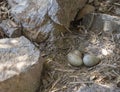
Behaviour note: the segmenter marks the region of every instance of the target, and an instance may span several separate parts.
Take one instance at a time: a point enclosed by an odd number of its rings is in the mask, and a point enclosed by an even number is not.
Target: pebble
[[[88,3],[91,3],[95,0],[89,0]]]
[[[120,8],[116,8],[115,11],[116,14],[119,15],[120,15]]]

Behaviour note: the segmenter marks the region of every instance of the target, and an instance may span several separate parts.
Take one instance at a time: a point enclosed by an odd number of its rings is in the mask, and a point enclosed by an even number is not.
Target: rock
[[[69,53],[68,53],[67,57],[70,64],[74,66],[81,66],[83,63],[82,59],[80,58],[82,58],[82,54],[77,50],[75,50],[73,51]]]
[[[36,92],[40,85],[40,78],[42,70],[43,63],[43,59],[40,57],[40,53],[38,49],[27,39],[23,36],[19,38],[10,38],[0,39],[0,92]]]
[[[95,11],[95,7],[91,5],[88,4],[84,6],[84,7],[79,13],[76,19],[77,20],[81,19],[82,18],[86,15],[94,12]]]
[[[58,0],[54,0],[51,6],[52,6],[49,12],[48,11],[50,18],[51,16],[52,20],[55,20],[53,21],[59,24],[61,24],[67,27],[68,28],[70,24],[71,21],[73,21],[79,9],[83,8],[83,7],[85,4],[87,0],[73,0],[75,1],[71,0],[60,0],[62,1]]]
[[[56,25],[59,25],[60,29],[64,29],[64,27],[68,28],[71,21],[74,20],[75,17],[79,9],[80,9],[84,6],[87,1],[88,0],[8,0],[9,5],[13,8],[11,8],[11,13],[13,16],[14,20],[21,23],[24,29],[24,31],[23,31],[26,36],[33,41],[38,42],[42,42],[46,40],[53,31],[59,31],[59,29],[54,27],[56,27]]]
[[[106,3],[111,4],[116,2],[113,0],[106,0]]]
[[[5,34],[9,37],[20,37],[21,36],[21,32],[22,28],[17,25],[16,23],[11,20],[7,19],[8,20],[2,20],[2,23],[0,23],[0,26]]]
[[[115,14],[120,15],[120,8],[116,8],[115,10]]]
[[[106,31],[111,32],[120,32],[120,25],[119,27],[120,23],[120,18],[116,16],[112,16],[107,14],[95,13],[90,14],[86,15],[83,19],[83,22],[82,22],[85,27],[88,28],[92,20],[93,15],[94,16],[92,24],[93,24],[95,25],[91,25],[90,29],[93,30],[95,30],[99,32],[102,30],[106,32]]]
[[[91,67],[99,63],[100,61],[101,60],[97,57],[93,55],[87,54],[85,56],[84,54],[83,61],[83,62],[86,66]]]
[[[88,3],[91,3],[95,0],[88,0]]]
[[[99,6],[100,3],[99,0],[94,0],[94,4],[95,6]]]
[[[79,90],[76,92],[120,92],[120,89],[113,86],[114,85],[109,85],[105,84],[107,85],[99,84],[95,84],[94,82],[94,84],[87,86],[88,85],[84,86],[81,86]]]
[[[90,81],[92,81],[98,78],[94,75],[92,76],[90,76]]]

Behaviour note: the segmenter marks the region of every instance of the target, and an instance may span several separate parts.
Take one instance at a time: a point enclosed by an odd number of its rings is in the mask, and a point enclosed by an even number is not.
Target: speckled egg
[[[67,56],[68,60],[69,63],[74,66],[78,66],[77,67],[82,65],[83,63],[82,59],[81,58],[82,55],[79,50],[73,50],[75,51],[71,51],[70,54],[69,52]]]

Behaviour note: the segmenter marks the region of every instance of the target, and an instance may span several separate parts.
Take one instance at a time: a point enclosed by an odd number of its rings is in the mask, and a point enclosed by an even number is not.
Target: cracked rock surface
[[[62,32],[64,31],[60,29],[63,29],[64,27],[69,28],[71,20],[72,21],[73,21],[78,11],[84,6],[87,1],[88,0],[8,0],[8,2],[11,7],[11,13],[15,21],[21,23],[23,27],[23,33],[30,39],[34,41],[39,43],[45,41],[50,35],[51,37],[50,33],[57,32],[59,31]],[[56,27],[56,25],[58,25],[61,27]]]
[[[21,38],[10,38],[0,39],[0,92],[34,92],[38,89],[40,81],[40,77],[42,69],[42,58],[40,58],[40,52],[28,39],[23,36],[19,37]]]

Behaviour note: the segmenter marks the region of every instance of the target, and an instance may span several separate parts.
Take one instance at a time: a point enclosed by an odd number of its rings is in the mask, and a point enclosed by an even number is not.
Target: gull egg
[[[69,53],[68,52],[67,58],[70,64],[74,66],[78,66],[77,67],[82,65],[83,63],[82,59],[81,58],[82,55],[79,50],[75,50],[73,51]]]
[[[100,59],[94,55],[90,54],[86,54],[85,56],[84,54],[83,61],[84,65],[88,66],[89,67],[93,66],[99,63],[100,61]]]

